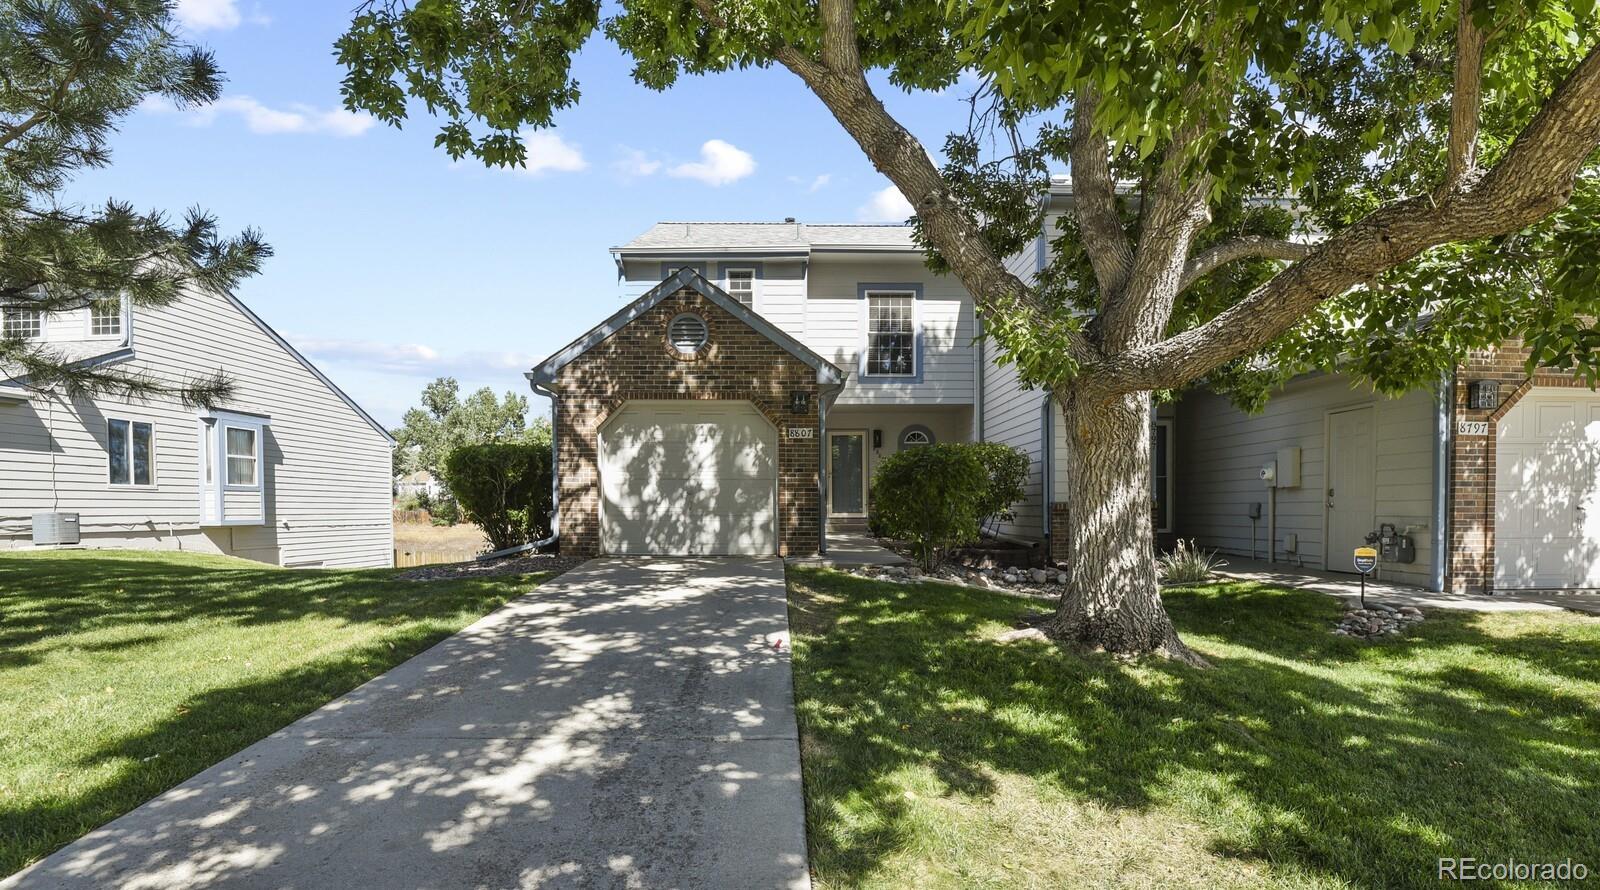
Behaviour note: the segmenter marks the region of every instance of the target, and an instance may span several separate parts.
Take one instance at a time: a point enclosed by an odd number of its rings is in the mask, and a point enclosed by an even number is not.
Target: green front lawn
[[[425,583],[395,581],[389,571],[282,570],[229,558],[167,553],[61,551],[0,555],[0,876],[7,875],[406,659],[533,586],[537,576]]]
[[[1573,860],[1600,872],[1600,619],[1570,614],[1477,615],[1437,612],[1406,636],[1370,645],[1330,635],[1341,609],[1332,597],[1240,584],[1167,593],[1168,607],[1186,639],[1215,666],[1206,672],[1167,663],[1126,664],[1038,643],[995,644],[991,638],[1034,605],[996,595],[935,584],[893,585],[822,570],[790,570],[796,678],[812,862],[820,887],[1436,887],[1439,856],[1527,862]]]

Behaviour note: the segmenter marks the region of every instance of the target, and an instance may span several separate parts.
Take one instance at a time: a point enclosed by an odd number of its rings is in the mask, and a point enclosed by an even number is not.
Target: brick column
[[[1499,421],[1535,386],[1585,386],[1583,382],[1568,372],[1540,369],[1531,378],[1526,370],[1530,351],[1514,340],[1497,349],[1473,351],[1457,369],[1451,415],[1451,442],[1447,493],[1449,526],[1446,589],[1454,593],[1493,593],[1495,533],[1496,435]],[[1498,381],[1500,398],[1494,408],[1468,409],[1468,387],[1473,381]],[[1486,435],[1462,435],[1463,423],[1486,422]]]

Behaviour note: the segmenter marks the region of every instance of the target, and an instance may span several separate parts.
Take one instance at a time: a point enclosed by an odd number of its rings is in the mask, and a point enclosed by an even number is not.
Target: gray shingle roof
[[[620,253],[658,253],[675,250],[736,249],[769,249],[803,251],[820,248],[916,250],[911,227],[901,224],[813,224],[789,222],[659,222],[636,238],[613,250]]]

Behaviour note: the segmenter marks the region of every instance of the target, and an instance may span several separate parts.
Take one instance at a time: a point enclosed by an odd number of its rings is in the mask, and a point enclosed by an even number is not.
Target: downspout
[[[551,534],[546,538],[512,548],[483,555],[479,559],[484,560],[531,550],[540,551],[557,543],[559,537],[560,493],[559,446],[560,439],[558,433],[560,404],[558,395],[554,391],[544,388],[529,375],[531,391],[549,398],[551,403],[551,458],[552,470],[551,493],[552,501],[551,524]]]
[[[983,320],[978,314],[975,302],[973,308],[974,315],[977,368],[977,381],[975,410],[976,438],[979,443],[986,441],[985,416],[986,360],[986,351],[983,333]]]
[[[1452,420],[1455,398],[1455,381],[1453,372],[1449,372],[1440,380],[1437,390],[1439,397],[1436,419],[1434,466],[1435,474],[1433,497],[1433,569],[1431,591],[1442,592],[1445,588],[1448,558],[1448,489],[1450,453],[1453,442]]]
[[[1052,409],[1052,390],[1046,389],[1042,400],[1041,437],[1041,470],[1042,474],[1041,487],[1041,524],[1046,547],[1046,559],[1050,553],[1052,500],[1054,476],[1053,472],[1054,458],[1054,413]]]

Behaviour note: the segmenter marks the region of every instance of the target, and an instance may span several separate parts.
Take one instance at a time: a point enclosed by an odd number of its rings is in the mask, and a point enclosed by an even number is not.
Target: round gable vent
[[[668,340],[677,352],[687,355],[697,353],[708,341],[708,328],[704,319],[692,313],[686,313],[675,316],[668,324]]]

